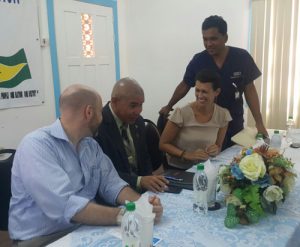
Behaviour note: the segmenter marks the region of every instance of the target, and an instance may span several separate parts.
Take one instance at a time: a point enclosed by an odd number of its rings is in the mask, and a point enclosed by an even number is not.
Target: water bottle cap
[[[279,134],[279,130],[274,130],[274,134]]]
[[[129,211],[134,211],[135,209],[135,203],[134,202],[130,202],[126,204],[126,210]]]
[[[263,134],[261,133],[257,133],[256,138],[257,139],[262,139],[263,138]]]
[[[197,170],[204,170],[204,164],[203,163],[199,163],[197,166]]]

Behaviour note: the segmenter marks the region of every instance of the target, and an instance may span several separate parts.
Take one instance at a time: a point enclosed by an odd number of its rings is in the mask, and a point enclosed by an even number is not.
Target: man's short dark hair
[[[221,78],[219,74],[215,71],[210,69],[203,69],[198,73],[196,77],[196,81],[198,81],[202,83],[212,83],[212,86],[215,92],[218,88],[222,87],[221,86]]]
[[[210,28],[217,28],[220,33],[224,35],[227,34],[227,24],[225,20],[220,16],[214,15],[207,17],[202,24],[202,30],[206,30]]]

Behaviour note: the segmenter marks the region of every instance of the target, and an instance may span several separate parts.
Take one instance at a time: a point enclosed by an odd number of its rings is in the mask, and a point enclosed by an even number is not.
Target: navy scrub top
[[[187,66],[183,81],[191,87],[195,87],[195,78],[198,72],[199,72],[203,69],[212,69],[217,71],[221,77],[221,92],[217,99],[217,104],[228,109],[229,110],[233,120],[229,124],[228,133],[231,137],[242,129],[244,120],[243,117],[244,112],[243,107],[243,97],[242,97],[246,85],[259,77],[261,73],[250,54],[246,50],[234,47],[229,47],[229,51],[221,69],[217,67],[211,55],[205,50],[195,55]]]

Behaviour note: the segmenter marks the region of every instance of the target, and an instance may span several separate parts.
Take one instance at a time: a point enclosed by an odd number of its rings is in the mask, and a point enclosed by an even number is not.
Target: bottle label
[[[208,183],[207,176],[205,174],[201,174],[197,177],[194,190],[200,191],[198,190],[205,191],[207,190]]]
[[[137,217],[134,213],[130,212],[126,212],[124,216],[123,217],[121,226],[122,230],[122,247],[127,247],[125,246],[132,247],[139,247],[141,246],[140,239],[140,223]]]

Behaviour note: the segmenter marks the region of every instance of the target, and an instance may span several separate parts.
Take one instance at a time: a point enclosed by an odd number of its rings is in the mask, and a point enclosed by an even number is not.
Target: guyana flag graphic
[[[15,54],[9,57],[6,57],[0,56],[0,88],[13,88],[15,87],[25,80],[31,78],[31,74],[29,68],[24,49],[21,49]]]

